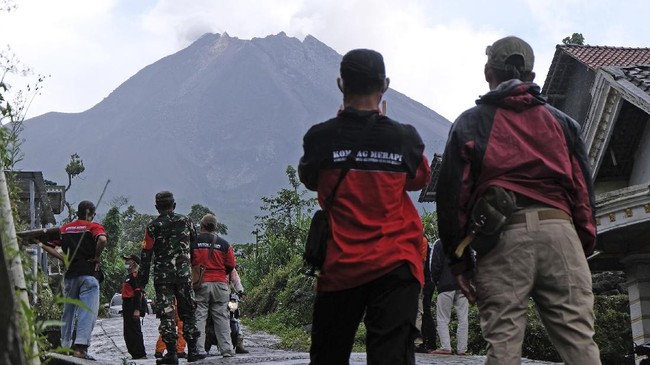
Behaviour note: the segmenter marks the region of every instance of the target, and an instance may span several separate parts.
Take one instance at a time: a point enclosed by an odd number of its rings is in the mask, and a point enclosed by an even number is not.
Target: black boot
[[[243,337],[239,336],[238,335],[236,342],[235,348],[235,352],[238,354],[245,354],[249,353],[249,349],[248,351],[244,346],[243,341]]]
[[[156,364],[158,365],[163,364],[171,364],[175,365],[179,364],[178,358],[176,350],[176,342],[171,342],[173,343],[166,343],[167,352],[166,353],[162,358],[156,360]]]
[[[188,363],[197,361],[203,359],[207,358],[207,354],[203,354],[199,352],[198,347],[198,340],[199,339],[195,338],[191,340],[187,340],[188,349],[187,356],[187,361]]]

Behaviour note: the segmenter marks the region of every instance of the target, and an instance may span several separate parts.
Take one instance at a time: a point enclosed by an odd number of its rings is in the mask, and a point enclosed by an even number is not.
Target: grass
[[[285,350],[308,352],[311,344],[310,334],[306,328],[291,326],[287,325],[281,313],[276,312],[271,314],[263,316],[259,316],[254,318],[242,318],[243,324],[253,331],[261,331],[278,336],[280,339],[279,347]],[[365,352],[365,340],[366,332],[364,324],[361,323],[355,337],[353,348],[353,352]]]

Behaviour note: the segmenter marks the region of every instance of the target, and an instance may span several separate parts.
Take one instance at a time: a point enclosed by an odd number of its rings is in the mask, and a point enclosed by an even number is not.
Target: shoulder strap
[[[211,242],[208,254],[208,260],[209,260],[211,256],[213,251],[214,251],[214,244],[215,244],[217,239],[217,235],[215,234],[213,234],[213,238]],[[206,264],[207,266],[207,261]]]
[[[325,201],[327,209],[333,204],[337,190],[351,167],[351,163],[356,159],[356,155],[359,149],[364,136],[365,136],[375,123],[379,117],[378,113],[374,113],[367,124],[361,131],[357,137],[356,142],[353,147],[349,155],[347,156],[344,167],[342,168],[337,182],[332,191]]]

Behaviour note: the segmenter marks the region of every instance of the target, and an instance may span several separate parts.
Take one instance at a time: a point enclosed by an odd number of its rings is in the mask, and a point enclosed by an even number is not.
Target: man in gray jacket
[[[452,354],[451,343],[449,331],[449,324],[451,316],[452,307],[455,307],[458,323],[456,335],[457,339],[457,355],[465,355],[467,351],[468,331],[468,301],[460,289],[455,276],[452,272],[449,266],[440,240],[435,240],[431,261],[431,279],[437,288],[438,292],[436,311],[437,321],[437,330],[441,346],[440,348],[431,352],[433,354],[439,354],[448,355]]]

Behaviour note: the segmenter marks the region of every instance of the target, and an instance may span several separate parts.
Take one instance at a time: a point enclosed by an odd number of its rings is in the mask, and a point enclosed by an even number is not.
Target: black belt
[[[540,210],[536,212],[539,220],[559,219],[564,220],[571,221],[572,219],[570,215],[561,210],[557,209],[547,209],[545,210]],[[517,213],[512,216],[508,222],[508,224],[515,224],[526,223],[526,213]]]

